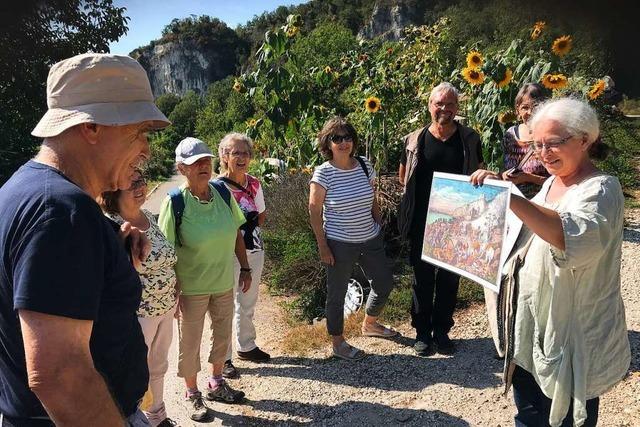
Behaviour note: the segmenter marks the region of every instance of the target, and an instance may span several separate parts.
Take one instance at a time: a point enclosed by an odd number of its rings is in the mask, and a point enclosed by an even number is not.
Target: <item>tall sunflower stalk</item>
[[[514,103],[519,88],[526,83],[540,83],[548,90],[550,96],[580,95],[594,103],[604,90],[604,83],[591,77],[572,75],[571,53],[574,41],[571,35],[562,35],[554,38],[549,27],[544,22],[540,21],[534,24],[527,40],[515,39],[506,50],[489,55],[474,45],[462,59],[463,65],[453,76],[463,90],[463,110],[466,114],[467,124],[475,129],[481,136],[484,157],[489,160],[489,166],[495,169],[501,167],[502,159],[502,139],[507,128],[515,123]]]

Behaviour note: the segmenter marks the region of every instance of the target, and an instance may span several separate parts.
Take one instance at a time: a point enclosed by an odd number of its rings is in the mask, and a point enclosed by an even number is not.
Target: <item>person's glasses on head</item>
[[[544,147],[548,150],[553,150],[557,149],[564,144],[574,136],[571,135],[564,138],[556,139],[549,140],[545,142],[539,141],[531,141],[531,145],[535,153],[540,153]]]
[[[229,152],[229,155],[234,158],[241,158],[239,157],[247,158],[251,156],[251,153],[247,151],[235,150],[233,150]]]
[[[329,138],[330,142],[331,142],[338,145],[343,143],[344,142],[352,142],[354,138],[350,135],[346,134],[343,135],[339,134],[331,134]]]
[[[126,190],[129,191],[133,191],[142,187],[146,186],[146,184],[147,184],[145,179],[142,177],[132,181],[131,186]]]

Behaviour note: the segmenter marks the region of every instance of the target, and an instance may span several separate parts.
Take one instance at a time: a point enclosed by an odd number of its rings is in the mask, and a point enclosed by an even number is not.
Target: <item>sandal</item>
[[[372,337],[378,337],[387,338],[397,336],[398,332],[391,328],[377,324],[382,327],[382,330],[371,329],[367,329],[367,327],[363,325],[361,330],[363,336]]]
[[[345,341],[343,341],[338,348],[333,347],[333,356],[344,360],[348,360],[353,361],[360,360],[367,355],[361,350],[350,345]]]

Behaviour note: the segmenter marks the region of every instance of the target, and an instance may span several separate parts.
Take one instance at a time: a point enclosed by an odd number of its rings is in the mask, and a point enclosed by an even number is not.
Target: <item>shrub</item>
[[[316,242],[309,224],[308,213],[309,173],[296,173],[281,178],[272,185],[265,188],[265,196],[267,208],[267,221],[263,233],[267,254],[265,279],[271,292],[296,296],[292,302],[285,305],[294,319],[309,321],[322,314],[326,296],[324,268],[320,265]]]
[[[465,308],[475,303],[484,303],[484,291],[482,286],[465,277],[461,277],[460,282],[457,301],[457,308]]]

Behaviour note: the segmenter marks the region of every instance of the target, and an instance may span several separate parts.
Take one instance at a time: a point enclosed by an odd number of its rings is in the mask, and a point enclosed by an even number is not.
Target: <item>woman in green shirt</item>
[[[184,138],[176,148],[176,160],[178,171],[186,177],[186,183],[173,196],[169,196],[163,201],[159,216],[159,226],[169,242],[174,245],[177,255],[176,271],[180,293],[178,306],[180,335],[179,348],[178,376],[184,377],[187,389],[186,395],[193,407],[192,420],[203,421],[209,416],[197,384],[197,374],[200,370],[200,348],[205,316],[208,311],[211,320],[212,342],[208,360],[211,364],[211,375],[208,382],[206,399],[236,404],[244,399],[244,393],[233,389],[223,380],[222,373],[228,347],[231,339],[234,304],[234,252],[241,266],[239,286],[244,293],[251,287],[251,271],[249,267],[243,237],[238,228],[246,221],[243,214],[233,197],[224,197],[210,181],[212,173],[212,153],[205,143],[195,138]],[[184,208],[178,222],[175,217],[173,204],[181,198]],[[180,226],[176,230],[176,221]]]

